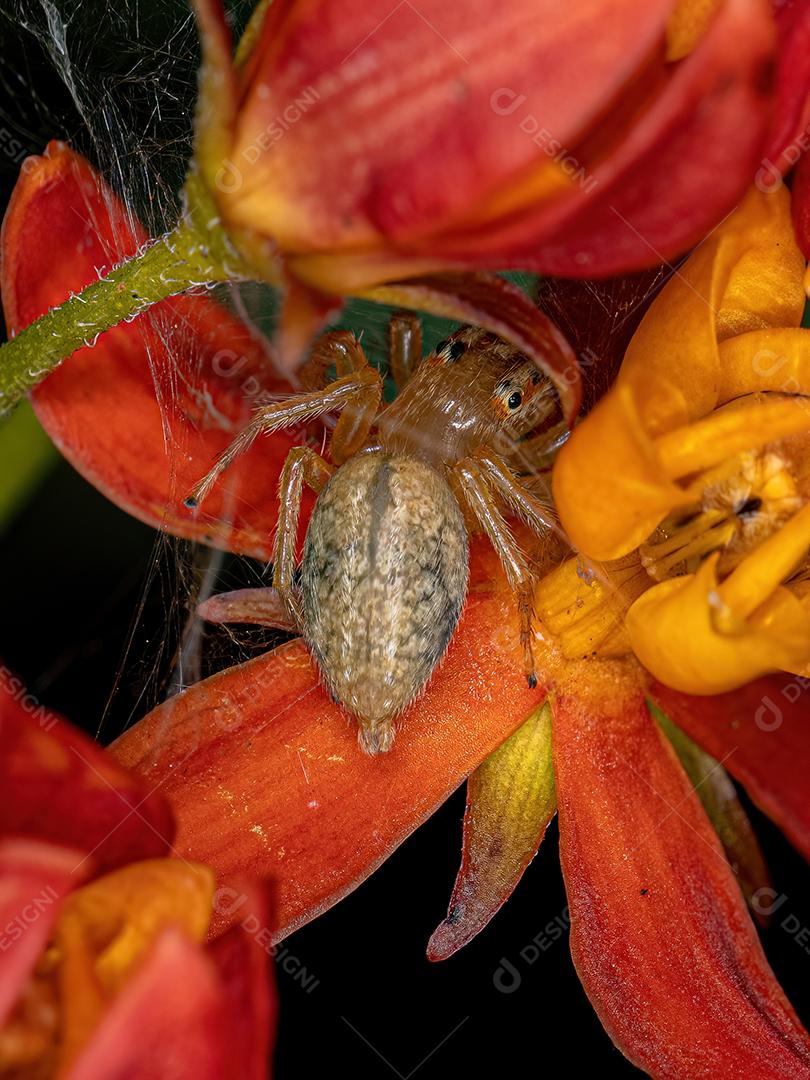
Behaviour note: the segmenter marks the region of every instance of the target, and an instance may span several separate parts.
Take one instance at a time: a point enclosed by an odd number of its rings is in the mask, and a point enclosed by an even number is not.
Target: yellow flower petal
[[[601,561],[614,560],[626,555],[644,541],[662,518],[674,508],[692,501],[666,474],[653,441],[647,436],[630,387],[620,386],[605,397],[575,431],[559,455],[552,474],[552,486],[555,504],[572,546],[589,557]]]
[[[734,251],[716,234],[700,247],[670,280],[645,314],[628,347],[617,380],[617,386],[632,386],[648,434],[657,434],[707,414],[716,404],[719,379],[715,311],[719,309],[723,283],[727,273],[726,260]],[[682,399],[679,407],[673,411],[673,382],[678,386]]]
[[[162,930],[168,926],[179,927],[197,942],[205,938],[210,920],[214,886],[214,873],[206,866],[170,859],[156,859],[130,864],[97,879],[73,892],[65,901],[55,929],[55,951],[61,1008],[60,1064],[63,1068],[73,1060],[92,1034],[106,1005]]]
[[[810,428],[810,400],[802,397],[768,397],[756,395],[755,399],[716,411],[703,420],[668,433],[655,440],[655,447],[665,475],[673,479],[715,466],[746,450],[754,449],[781,438],[802,433]]]
[[[810,394],[810,330],[790,327],[750,331],[727,339],[719,345],[720,367],[719,404],[758,390],[795,394]]]
[[[787,588],[779,587],[745,620],[738,618],[724,603],[719,591],[716,573],[717,556],[711,556],[700,568],[696,574],[670,579],[645,592],[628,611],[626,625],[633,649],[640,662],[660,681],[677,690],[698,695],[723,693],[741,686],[766,673],[801,668],[810,658],[810,616],[796,597]]]
[[[798,327],[802,322],[805,300],[803,285],[805,261],[796,241],[791,214],[790,195],[786,187],[782,186],[769,193],[764,193],[755,188],[750,189],[740,206],[718,230],[731,249],[730,269],[717,319],[717,336],[720,341],[738,334],[769,327]]]
[[[719,588],[719,596],[739,618],[746,618],[795,570],[810,549],[810,504],[808,504],[775,533],[762,543],[740,563]]]
[[[724,457],[762,444],[774,410],[787,427],[767,431],[770,440],[802,428],[801,406],[770,402],[747,418],[708,417],[719,404],[762,389],[795,393],[793,375],[810,383],[806,337],[794,338],[803,303],[801,279],[803,262],[792,234],[788,193],[782,189],[766,194],[752,188],[736,211],[696,250],[654,301],[630,342],[615,386],[578,428],[557,458],[552,486],[563,526],[577,550],[596,560],[612,560],[626,555],[641,543],[670,511],[689,504],[689,495],[672,480],[720,462]],[[795,358],[771,372],[772,357],[749,352],[760,345],[798,348]],[[777,335],[770,342],[754,340],[754,333]],[[735,350],[733,333],[749,339]],[[719,433],[727,427],[730,441],[719,440]],[[756,368],[763,365],[761,383]]]
[[[690,419],[704,416],[716,406],[722,377],[717,342],[735,334],[768,327],[797,327],[801,321],[804,303],[802,280],[804,262],[793,235],[788,192],[782,189],[766,194],[753,187],[735,212],[692,255],[653,302],[630,343],[617,382],[632,384],[637,388],[639,405],[655,402],[655,389],[660,379],[677,380],[688,401]],[[656,408],[650,416],[644,409],[649,432],[667,431],[667,423]]]
[[[638,553],[626,559],[610,563],[587,563],[578,558],[570,558],[542,578],[535,591],[535,606],[543,624],[557,640],[564,656],[569,659],[579,659],[594,655],[602,657],[627,655],[631,651],[629,639],[624,628],[624,615],[634,600],[653,582],[642,566]]]
[[[103,876],[76,891],[65,901],[59,926],[79,925],[96,953],[96,971],[103,986],[107,992],[115,992],[131,969],[162,929],[169,925],[179,927],[195,940],[203,941],[209,925],[214,887],[214,876],[210,867],[169,859],[154,859],[131,864]]]

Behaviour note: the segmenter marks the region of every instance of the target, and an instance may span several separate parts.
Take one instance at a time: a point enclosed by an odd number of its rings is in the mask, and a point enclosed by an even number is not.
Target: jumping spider
[[[344,331],[328,333],[319,341],[301,376],[307,385],[322,384],[331,365],[338,376],[327,385],[260,408],[186,501],[190,508],[201,503],[220,475],[257,437],[326,413],[340,413],[330,441],[330,462],[306,445],[292,449],[281,472],[272,587],[260,601],[269,617],[250,618],[300,630],[315,657],[331,695],[358,719],[360,745],[370,755],[389,750],[394,740],[394,720],[424,688],[453,635],[464,604],[468,577],[468,526],[484,531],[498,554],[518,603],[526,674],[531,686],[536,684],[532,651],[533,571],[504,518],[503,510],[517,514],[540,537],[554,527],[553,514],[498,450],[558,412],[558,400],[549,380],[520,351],[491,334],[468,326],[457,331],[422,361],[421,327],[416,315],[394,315],[389,328],[391,371],[401,390],[393,404],[382,406],[383,382],[354,335]],[[303,484],[319,494],[306,533],[299,589],[294,581],[296,544]]]

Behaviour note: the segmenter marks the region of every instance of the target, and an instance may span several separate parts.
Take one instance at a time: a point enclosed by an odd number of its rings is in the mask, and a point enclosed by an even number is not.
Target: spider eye
[[[437,355],[442,353],[447,347],[449,343],[448,339],[443,339],[437,343],[434,350]]]
[[[452,362],[457,360],[467,351],[467,345],[462,341],[457,340],[450,345],[449,352],[449,358]]]
[[[521,391],[514,391],[507,400],[507,405],[510,410],[515,410],[521,405],[523,398]]]

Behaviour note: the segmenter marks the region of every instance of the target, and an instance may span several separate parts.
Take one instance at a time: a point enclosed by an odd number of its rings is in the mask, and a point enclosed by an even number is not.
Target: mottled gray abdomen
[[[302,592],[305,637],[321,668],[331,694],[359,719],[361,746],[370,753],[387,750],[393,740],[393,720],[422,689],[448,645],[464,604],[468,574],[468,543],[463,516],[445,478],[427,463],[412,457],[370,452],[353,457],[336,472],[317,500],[306,537],[302,569]]]

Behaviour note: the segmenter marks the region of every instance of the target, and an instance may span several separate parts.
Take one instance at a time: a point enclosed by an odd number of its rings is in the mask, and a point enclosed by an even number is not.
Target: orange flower
[[[810,331],[799,328],[804,308],[803,276],[806,265],[792,234],[789,196],[783,188],[766,194],[753,188],[739,208],[692,256],[653,303],[630,344],[615,386],[571,437],[555,464],[553,489],[562,524],[584,559],[561,568],[541,589],[541,602],[568,620],[566,654],[633,651],[662,682],[690,693],[717,693],[736,688],[764,673],[781,670],[807,675],[810,658],[810,618],[807,551],[810,546]],[[596,561],[589,576],[582,573],[588,559]]]
[[[753,1075],[784,1080],[810,1068],[810,1046],[767,965],[742,897],[768,885],[755,841],[722,767],[678,733],[690,780],[645,700],[647,694],[724,761],[807,854],[810,850],[810,805],[803,771],[810,737],[805,706],[776,683],[752,684],[740,698],[688,699],[651,683],[631,660],[561,661],[553,648],[537,643],[542,692],[526,690],[512,600],[494,554],[480,541],[473,551],[470,597],[454,640],[423,698],[407,711],[393,751],[369,762],[337,705],[330,700],[302,643],[295,642],[206,680],[161,706],[117,741],[111,752],[128,767],[169,791],[178,814],[178,852],[216,865],[223,879],[273,869],[279,880],[279,937],[317,916],[358,885],[470,774],[462,863],[447,915],[428,945],[430,959],[444,960],[469,941],[505,902],[536,852],[555,809],[559,811],[561,857],[571,915],[571,943],[579,976],[601,1020],[620,1049],[646,1072],[687,1080],[716,1060]],[[754,722],[767,700],[780,710],[777,727]]]
[[[252,883],[242,889],[241,918],[251,909],[265,935],[264,950],[238,926],[212,946],[203,946],[216,897],[214,871],[201,864],[170,858],[174,824],[168,804],[62,719],[33,704],[19,682],[3,670],[0,680],[0,786],[3,792],[0,829],[0,1070],[19,1078],[67,1075],[79,1080],[114,1076],[144,1077],[170,1073],[179,1078],[220,1077],[238,1060],[242,1076],[266,1077],[273,1005],[266,962],[270,943],[264,894]]]
[[[763,869],[752,833],[721,766],[650,711],[649,699],[725,764],[801,849],[810,853],[810,801],[804,767],[810,728],[791,684],[767,679],[725,697],[690,698],[653,682],[632,659],[566,660],[547,629],[536,643],[541,689],[527,689],[513,603],[494,553],[480,539],[472,546],[470,594],[456,636],[424,696],[409,709],[392,753],[370,760],[360,752],[345,717],[325,693],[304,646],[296,642],[199,684],[160,707],[117,742],[113,754],[170,796],[179,823],[174,847],[183,858],[213,866],[222,885],[235,888],[245,875],[272,873],[279,879],[279,937],[313,918],[360,883],[470,775],[462,866],[447,917],[429,944],[432,959],[447,957],[483,927],[511,892],[540,843],[555,806],[559,809],[562,863],[572,917],[571,942],[582,983],[613,1040],[641,1069],[681,1080],[721,1067],[770,1080],[787,1080],[808,1070],[807,1040],[768,966],[742,899],[763,884]],[[237,324],[197,296],[157,311],[158,326],[186,319],[182,332],[159,336],[143,320],[111,332],[48,379],[34,395],[40,417],[79,468],[125,507],[170,530],[266,558],[273,534],[272,493],[287,443],[275,436],[260,441],[243,457],[238,482],[204,522],[185,515],[179,501],[245,416],[254,397],[242,385],[242,370],[261,382],[261,363]],[[31,182],[5,229],[14,257],[5,261],[4,295],[13,297],[14,319],[29,318],[92,271],[109,238],[109,211],[89,173],[62,152],[40,163],[48,182]],[[43,246],[23,247],[21,241],[41,219],[68,223]],[[212,359],[228,348],[236,375]],[[214,930],[225,930],[231,916],[223,909]],[[756,723],[772,707],[779,723]],[[663,728],[677,741],[687,774]]]

